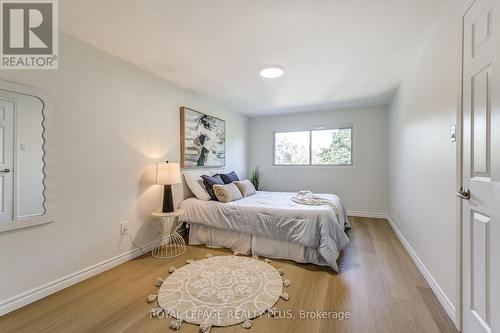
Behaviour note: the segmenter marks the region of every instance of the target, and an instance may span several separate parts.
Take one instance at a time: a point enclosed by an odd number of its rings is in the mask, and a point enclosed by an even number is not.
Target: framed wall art
[[[225,166],[226,152],[226,122],[223,120],[186,107],[181,107],[180,111],[181,155],[181,166],[184,168],[213,168]]]

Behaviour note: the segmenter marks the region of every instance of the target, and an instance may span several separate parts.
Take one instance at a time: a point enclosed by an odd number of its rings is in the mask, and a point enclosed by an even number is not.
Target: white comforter
[[[291,200],[293,193],[275,192],[257,192],[257,194],[243,199],[228,203],[222,203],[215,201],[205,201],[194,198],[185,199],[180,207],[185,210],[185,214],[180,218],[182,222],[202,224],[206,226],[234,231],[277,240],[298,243],[306,247],[315,248],[336,272],[338,270],[336,261],[341,250],[348,245],[349,240],[344,231],[344,226],[347,221],[346,211],[340,201],[339,197],[331,194],[317,194],[320,196],[336,204],[341,213],[338,218],[331,206],[310,206],[297,203]]]

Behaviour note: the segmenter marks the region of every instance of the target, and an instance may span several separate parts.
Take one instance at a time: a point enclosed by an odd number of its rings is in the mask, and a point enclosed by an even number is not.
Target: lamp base
[[[172,186],[170,185],[164,185],[163,203],[162,207],[162,211],[163,213],[167,213],[174,212],[173,196],[172,191]]]

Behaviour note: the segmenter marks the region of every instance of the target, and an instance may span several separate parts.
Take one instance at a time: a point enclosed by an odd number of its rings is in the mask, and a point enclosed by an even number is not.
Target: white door
[[[459,194],[463,200],[462,216],[463,237],[462,241],[463,261],[463,333],[500,333],[500,0],[476,0],[464,17],[463,74],[463,189]]]
[[[13,152],[14,148],[14,102],[0,98],[0,222],[7,222],[13,220],[13,164],[14,156]]]

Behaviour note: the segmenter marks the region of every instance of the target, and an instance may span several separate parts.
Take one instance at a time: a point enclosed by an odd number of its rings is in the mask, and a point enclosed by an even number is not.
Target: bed
[[[337,209],[327,206],[310,206],[297,203],[291,200],[293,193],[279,192],[268,192],[258,191],[256,194],[239,200],[227,203],[222,203],[215,201],[200,200],[194,197],[186,199],[181,203],[181,208],[185,210],[185,214],[181,217],[181,221],[190,224],[189,243],[194,245],[202,244],[212,247],[222,247],[231,249],[240,253],[275,258],[293,260],[300,263],[311,263],[329,267],[338,272],[337,260],[340,251],[348,245],[349,240],[344,230],[348,224],[346,212],[338,196],[330,194],[320,194],[318,195],[332,202]]]

